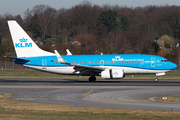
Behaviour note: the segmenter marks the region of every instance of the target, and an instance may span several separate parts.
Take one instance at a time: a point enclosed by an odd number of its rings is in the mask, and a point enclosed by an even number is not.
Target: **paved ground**
[[[51,79],[53,80],[48,79],[44,80],[40,79],[25,79],[27,80],[22,79],[16,80],[18,79],[0,79],[0,92],[11,93],[13,94],[12,99],[19,100],[42,103],[58,104],[69,105],[87,106],[94,107],[119,108],[140,109],[165,110],[171,110],[172,107],[174,111],[175,110],[180,111],[180,104],[174,103],[159,102],[155,101],[150,101],[148,98],[155,96],[165,95],[172,94],[180,94],[180,80],[160,80],[159,82],[155,82],[152,80],[123,80],[119,81],[103,80],[98,80],[97,82],[91,83],[87,82],[87,80],[61,80]]]

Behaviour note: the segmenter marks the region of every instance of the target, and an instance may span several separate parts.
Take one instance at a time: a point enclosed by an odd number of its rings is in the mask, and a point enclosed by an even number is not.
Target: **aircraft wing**
[[[75,70],[81,72],[78,74],[82,75],[80,74],[88,74],[86,75],[91,74],[99,73],[105,70],[105,68],[101,67],[90,66],[75,64],[70,64],[72,67],[73,65]]]
[[[66,64],[72,66],[74,66],[75,72],[79,72],[77,71],[81,72],[79,73],[80,75],[84,74],[88,74],[86,75],[91,74],[100,73],[100,72],[105,70],[105,68],[101,67],[90,66],[77,64],[73,64],[66,62],[56,50],[54,50],[59,62],[62,64]]]

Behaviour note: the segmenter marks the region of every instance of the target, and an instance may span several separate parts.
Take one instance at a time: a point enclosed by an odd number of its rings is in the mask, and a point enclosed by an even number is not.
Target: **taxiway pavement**
[[[61,80],[51,79],[53,80],[48,79],[44,80],[40,79],[0,79],[0,93],[9,93],[13,94],[12,99],[24,101],[41,103],[58,104],[66,105],[83,106],[95,107],[116,108],[141,109],[160,110],[168,110],[170,111],[172,107],[173,110],[180,111],[180,104],[167,102],[151,101],[147,99],[155,96],[167,95],[172,94],[180,94],[180,80],[160,80],[159,82],[155,82],[152,80],[120,80],[116,81],[106,80],[99,80],[93,83],[90,83],[86,80],[71,80],[65,79]]]

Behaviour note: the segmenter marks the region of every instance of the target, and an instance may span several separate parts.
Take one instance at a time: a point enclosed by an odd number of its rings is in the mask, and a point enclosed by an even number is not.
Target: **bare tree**
[[[43,5],[38,5],[34,6],[34,7],[32,11],[33,15],[35,15],[36,13],[37,17],[37,23],[39,27],[39,29],[42,35],[42,37],[44,40],[47,33],[47,31],[53,21],[56,14],[56,10],[55,9],[50,7],[51,6]]]

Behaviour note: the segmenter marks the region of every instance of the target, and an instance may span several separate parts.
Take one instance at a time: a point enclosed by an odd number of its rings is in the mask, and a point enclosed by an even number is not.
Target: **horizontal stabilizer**
[[[19,58],[16,56],[10,55],[12,56],[5,56],[3,57],[10,58],[17,60],[20,60],[24,62],[29,62],[31,60]]]

